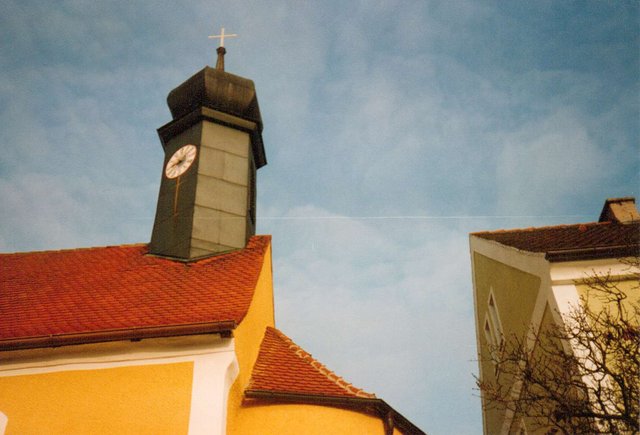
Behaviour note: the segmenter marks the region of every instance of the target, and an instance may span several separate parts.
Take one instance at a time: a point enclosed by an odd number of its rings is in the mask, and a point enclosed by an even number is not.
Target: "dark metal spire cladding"
[[[224,71],[224,56],[226,53],[226,49],[221,46],[217,48],[217,55],[218,53],[216,65],[216,70],[223,71]]]

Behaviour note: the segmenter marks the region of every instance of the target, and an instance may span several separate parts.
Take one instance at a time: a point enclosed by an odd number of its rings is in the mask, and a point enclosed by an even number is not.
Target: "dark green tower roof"
[[[206,66],[169,93],[167,100],[174,122],[204,107],[255,123],[256,127],[252,134],[252,146],[256,167],[260,168],[266,164],[266,159],[262,137],[263,126],[254,84],[251,80],[228,73],[222,69]]]

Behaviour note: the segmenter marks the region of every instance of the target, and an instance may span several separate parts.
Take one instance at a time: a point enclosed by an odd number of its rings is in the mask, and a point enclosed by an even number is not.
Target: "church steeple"
[[[262,122],[253,81],[224,72],[224,37],[236,35],[225,35],[223,29],[222,34],[214,36],[221,39],[216,70],[207,66],[170,92],[167,99],[173,120],[157,130],[165,152],[164,164],[155,221],[149,250],[152,254],[178,258],[186,260],[245,247],[248,238],[255,234],[256,212],[256,170],[267,163],[262,138]]]
[[[218,55],[216,63],[216,70],[224,71],[224,56],[226,53],[226,49],[221,46],[217,48],[217,53]]]

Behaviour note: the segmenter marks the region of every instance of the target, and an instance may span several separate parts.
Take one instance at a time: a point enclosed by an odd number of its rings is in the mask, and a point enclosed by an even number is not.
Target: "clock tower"
[[[247,240],[255,234],[256,218],[256,170],[267,163],[262,138],[262,122],[253,81],[224,72],[225,47],[219,46],[216,69],[205,67],[169,93],[167,101],[174,120],[158,129],[165,156],[155,219],[149,250],[150,254],[188,260],[245,247]]]

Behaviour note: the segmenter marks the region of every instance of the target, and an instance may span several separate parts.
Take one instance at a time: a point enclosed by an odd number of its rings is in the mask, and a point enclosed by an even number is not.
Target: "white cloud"
[[[469,406],[479,406],[471,396],[473,381],[475,342],[465,229],[449,229],[436,221],[409,226],[404,220],[360,220],[334,214],[315,206],[308,205],[284,213],[270,212],[285,218],[262,223],[274,236],[274,268],[277,320],[278,326],[330,368],[356,385],[378,394],[410,418],[421,413],[433,418],[450,414],[449,401],[441,399],[451,395],[450,378],[442,377],[441,373],[448,373],[467,388]],[[278,247],[286,245],[284,252]]]
[[[496,182],[498,197],[498,209],[513,214],[534,214],[542,210],[555,208],[560,209],[562,202],[581,191],[590,191],[601,182],[607,168],[611,166],[612,156],[593,142],[589,136],[584,120],[571,110],[555,110],[544,119],[527,122],[517,131],[502,135],[498,140],[502,149],[497,159]]]
[[[9,179],[0,178],[0,200],[4,205],[4,211],[1,219],[3,236],[0,240],[0,251],[10,252],[22,250],[43,250],[141,242],[149,240],[153,218],[146,213],[147,200],[140,200],[156,194],[156,185],[138,185],[132,186],[110,185],[82,176],[74,178],[37,173],[26,173]]]
[[[86,206],[73,199],[67,190],[51,177],[32,174],[28,174],[17,180],[11,181],[0,179],[0,198],[7,212],[3,219],[4,246],[0,247],[4,251],[16,251],[17,246],[30,245],[44,250],[40,240],[47,241],[43,244],[51,249],[63,246],[71,246],[82,239],[82,235],[78,233],[77,229],[69,226],[71,216],[80,216],[87,212]],[[16,247],[11,243],[16,241]]]

